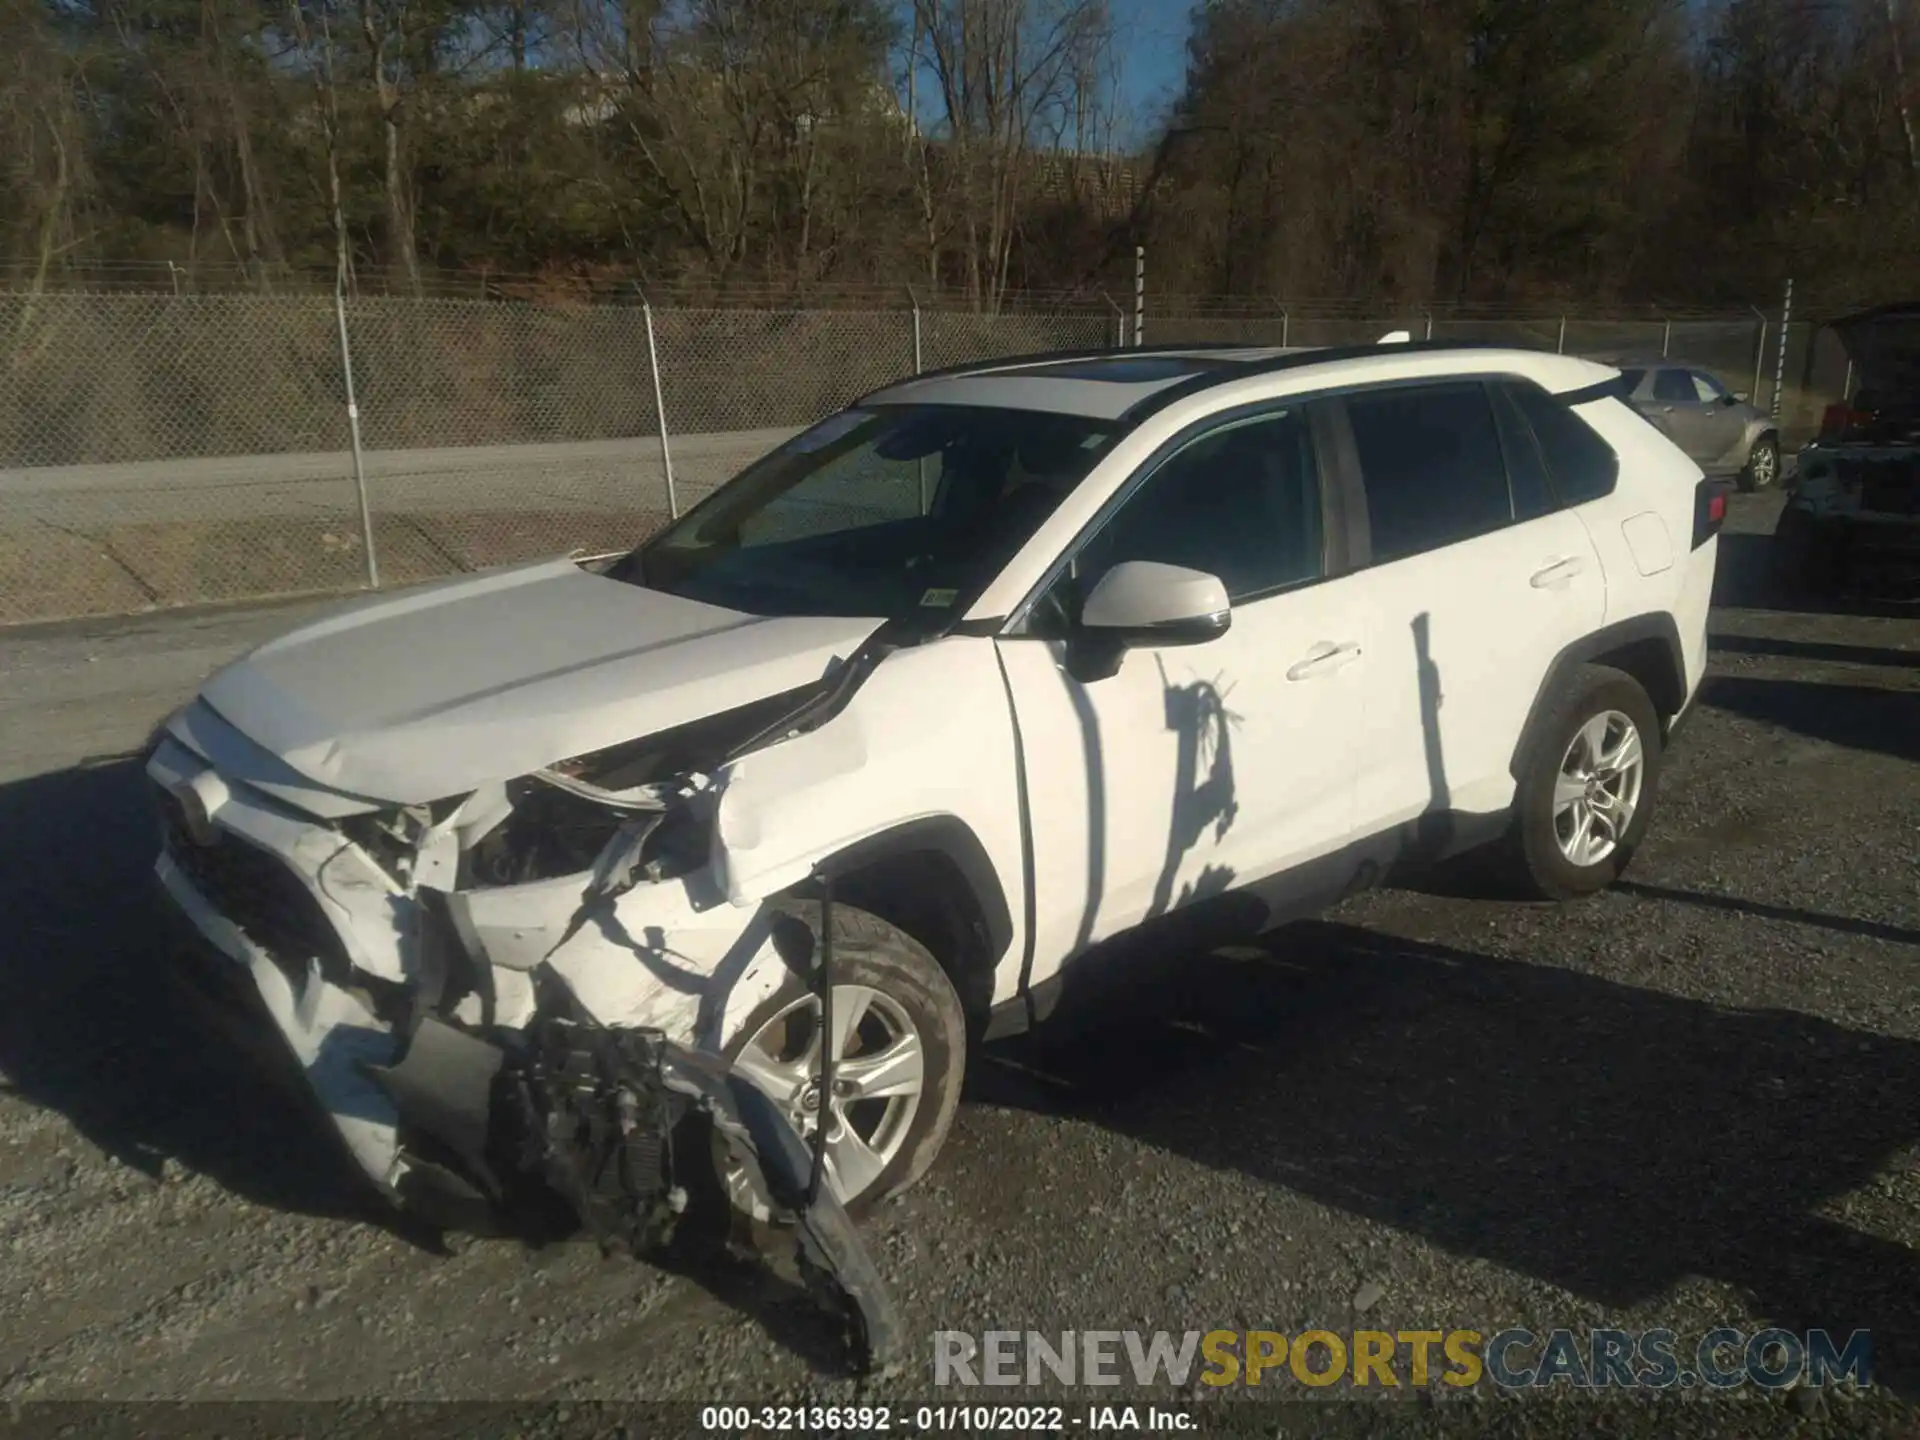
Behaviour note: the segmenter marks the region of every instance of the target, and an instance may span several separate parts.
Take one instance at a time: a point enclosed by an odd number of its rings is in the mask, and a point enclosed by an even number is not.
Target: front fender
[[[891,655],[877,667],[845,710],[817,729],[750,752],[718,774],[708,870],[716,887],[732,906],[752,906],[805,880],[820,866],[897,846],[941,852],[954,862],[972,888],[999,959],[1025,943],[1016,915],[1024,903],[1019,767],[1010,706],[991,639],[953,637]],[[1006,991],[1017,979],[998,968],[995,988]]]

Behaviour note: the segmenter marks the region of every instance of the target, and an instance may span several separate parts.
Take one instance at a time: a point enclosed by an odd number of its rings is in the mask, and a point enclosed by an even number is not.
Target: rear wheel
[[[1780,467],[1780,454],[1778,442],[1774,437],[1766,436],[1756,441],[1750,451],[1748,461],[1739,476],[1739,488],[1746,493],[1771,488],[1778,479]]]
[[[945,1142],[957,1107],[965,1064],[966,1030],[961,1003],[946,973],[926,949],[902,931],[866,911],[840,904],[833,905],[832,1084],[824,1097],[818,1085],[825,1036],[819,999],[797,975],[747,1017],[725,1050],[736,1071],[769,1095],[810,1147],[823,1124],[827,1135],[826,1180],[847,1210],[856,1217],[923,1177]],[[764,1223],[773,1213],[757,1175],[729,1161],[722,1164],[723,1179],[735,1208]],[[792,910],[820,936],[820,906],[810,902]]]
[[[1600,891],[1621,875],[1645,832],[1651,816],[1660,758],[1659,720],[1644,688],[1629,674],[1607,667],[1589,664],[1568,677],[1540,719],[1517,790],[1509,853],[1513,878],[1528,894],[1547,899],[1568,899]]]

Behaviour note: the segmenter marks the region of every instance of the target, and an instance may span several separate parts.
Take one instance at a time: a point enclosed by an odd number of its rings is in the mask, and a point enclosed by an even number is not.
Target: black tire
[[[924,1082],[918,1105],[907,1124],[905,1138],[875,1181],[844,1207],[856,1220],[923,1178],[947,1139],[959,1103],[967,1051],[967,1029],[963,1008],[951,980],[932,954],[911,936],[869,912],[841,903],[833,904],[833,977],[836,987],[860,984],[877,991],[898,1007],[919,1036],[924,1056]],[[805,981],[791,974],[778,991],[749,1014],[723,1049],[730,1060],[738,1057],[759,1030],[810,992]],[[780,909],[801,919],[818,938],[821,932],[819,902],[779,902]]]
[[[1780,447],[1776,437],[1769,435],[1758,439],[1750,450],[1748,461],[1738,475],[1738,489],[1747,493],[1770,488],[1778,482],[1781,460]],[[1770,464],[1758,468],[1766,470],[1764,479],[1756,471],[1755,457],[1764,452]]]
[[[1595,893],[1613,883],[1624,871],[1647,828],[1655,805],[1661,757],[1661,724],[1649,696],[1637,680],[1620,670],[1585,664],[1566,677],[1535,721],[1518,785],[1507,856],[1509,877],[1520,892],[1538,899],[1567,900]],[[1644,760],[1639,799],[1625,831],[1609,854],[1594,864],[1576,865],[1562,850],[1555,833],[1554,792],[1561,765],[1581,727],[1608,710],[1626,716],[1639,733]]]

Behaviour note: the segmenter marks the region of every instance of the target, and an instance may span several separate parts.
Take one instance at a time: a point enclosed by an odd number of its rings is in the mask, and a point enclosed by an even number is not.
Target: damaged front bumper
[[[531,1186],[561,1199],[605,1244],[641,1253],[666,1243],[689,1199],[691,1171],[712,1168],[716,1136],[778,1213],[794,1217],[801,1271],[848,1324],[850,1339],[869,1362],[890,1345],[893,1323],[883,1287],[832,1191],[809,1192],[810,1152],[771,1099],[731,1072],[719,1051],[740,1020],[792,979],[761,906],[730,905],[700,868],[643,881],[594,871],[507,883],[461,883],[474,826],[499,825],[502,795],[478,793],[431,816],[402,866],[351,818],[319,819],[258,786],[230,779],[175,734],[161,734],[146,763],[161,812],[163,843],[155,873],[174,905],[205,941],[243,971],[355,1163],[393,1201],[440,1223],[511,1209]]]

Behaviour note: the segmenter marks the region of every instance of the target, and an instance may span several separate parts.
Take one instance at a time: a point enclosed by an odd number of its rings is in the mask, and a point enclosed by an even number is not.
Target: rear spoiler
[[[1571,408],[1607,398],[1624,399],[1632,392],[1625,373],[1618,373],[1609,378],[1575,390],[1557,393],[1556,398]]]

